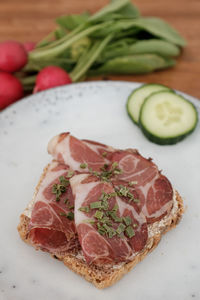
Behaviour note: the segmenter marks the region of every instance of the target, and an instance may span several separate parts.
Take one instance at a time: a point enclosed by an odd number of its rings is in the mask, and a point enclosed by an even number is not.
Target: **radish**
[[[27,52],[29,52],[33,50],[34,48],[35,50],[36,44],[35,42],[27,42],[23,44],[24,47]]]
[[[3,71],[12,73],[17,71],[24,67],[27,62],[27,53],[24,47],[21,43],[14,41],[8,41],[0,43],[0,70]]]
[[[51,88],[58,86],[59,86],[72,83],[72,81],[70,77],[62,68],[55,66],[47,66],[41,70],[37,76],[36,80],[36,84],[34,88],[34,93]]]
[[[12,103],[18,100],[23,97],[23,88],[21,82],[15,77],[12,74],[4,72],[0,72],[0,109],[2,109],[6,107]]]

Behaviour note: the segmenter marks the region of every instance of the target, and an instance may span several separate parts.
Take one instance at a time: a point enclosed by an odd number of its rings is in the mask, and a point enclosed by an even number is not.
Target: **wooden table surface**
[[[188,43],[182,54],[178,59],[176,67],[167,70],[161,71],[146,75],[116,76],[110,76],[109,79],[143,82],[153,82],[165,84],[173,88],[178,89],[194,96],[200,98],[200,0],[135,0],[134,2],[140,10],[142,15],[147,16],[155,16],[163,18],[176,28],[184,36]],[[55,26],[54,19],[62,14],[79,13],[88,10],[93,12],[100,8],[108,2],[108,0],[55,0],[0,0],[0,41],[11,39],[18,40],[22,42],[29,41],[37,41],[41,39],[51,31]]]

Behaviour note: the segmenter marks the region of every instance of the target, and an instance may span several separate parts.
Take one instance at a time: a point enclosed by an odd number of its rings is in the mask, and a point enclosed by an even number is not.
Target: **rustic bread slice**
[[[176,190],[174,193],[174,202],[172,210],[169,216],[166,216],[161,220],[153,224],[148,226],[149,238],[147,243],[144,249],[140,252],[136,254],[130,262],[122,263],[118,264],[114,266],[104,266],[106,265],[100,267],[92,264],[88,265],[85,261],[80,251],[70,252],[64,255],[52,255],[53,257],[62,261],[69,268],[78,274],[82,276],[88,281],[94,284],[97,288],[102,289],[112,285],[120,279],[124,275],[130,271],[136,264],[145,258],[145,256],[157,246],[163,234],[172,229],[178,224],[184,211],[183,202],[181,197]],[[23,241],[34,246],[38,250],[36,246],[31,244],[28,235],[28,225],[29,225],[31,209],[33,205],[35,197],[38,191],[47,171],[48,172],[49,164],[45,169],[40,179],[35,191],[33,199],[25,210],[20,217],[20,222],[18,226],[18,230],[21,237]]]

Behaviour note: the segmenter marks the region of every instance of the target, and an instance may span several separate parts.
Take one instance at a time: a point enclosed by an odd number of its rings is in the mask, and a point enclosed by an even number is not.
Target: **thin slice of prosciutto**
[[[80,172],[87,171],[91,169],[95,171],[99,171],[104,165],[110,162],[109,159],[111,154],[114,150],[113,148],[99,143],[87,140],[80,140],[74,137],[68,132],[67,133],[63,133],[51,139],[48,145],[48,152],[52,155],[54,159],[69,166],[72,170],[76,170]]]
[[[74,200],[71,189],[70,185],[66,186],[66,191],[62,193],[59,199],[58,198],[56,202],[56,195],[52,192],[54,184],[60,184],[60,180],[61,176],[68,176],[69,169],[66,165],[53,161],[48,167],[45,176],[42,181],[35,197],[29,225],[29,237],[33,243],[42,249],[51,252],[51,253],[64,252],[77,245],[76,231],[74,221],[67,217],[70,212],[73,215]]]
[[[132,187],[129,187],[130,191],[136,194],[135,198],[139,200],[138,206],[139,212],[141,209],[146,218],[148,223],[152,223],[159,220],[164,216],[169,213],[172,207],[173,203],[173,190],[171,184],[167,178],[163,176],[151,159],[146,159],[140,155],[137,151],[129,150],[122,151],[117,151],[113,154],[112,159],[113,162],[118,162],[118,166],[123,172],[117,176],[114,180],[115,186],[120,185],[123,181],[126,186],[132,182],[134,183]]]
[[[103,263],[110,264],[122,261],[127,261],[134,253],[143,249],[146,243],[148,237],[146,220],[142,213],[138,214],[134,208],[115,195],[115,191],[112,183],[100,181],[97,177],[89,174],[80,174],[74,176],[70,179],[70,183],[75,201],[75,222],[79,239],[83,253],[87,263],[101,264]],[[128,216],[135,227],[135,233],[133,237],[129,238],[123,234],[120,235],[116,234],[114,236],[110,237],[101,234],[98,229],[97,223],[103,222],[95,217],[97,209],[93,209],[87,212],[80,210],[84,207],[90,207],[91,204],[98,202],[101,197],[102,193],[112,196],[108,200],[108,205],[107,210],[101,211],[105,215],[113,210],[116,204],[118,208],[117,213],[119,218],[126,217]],[[112,220],[112,228],[115,232],[120,224]]]

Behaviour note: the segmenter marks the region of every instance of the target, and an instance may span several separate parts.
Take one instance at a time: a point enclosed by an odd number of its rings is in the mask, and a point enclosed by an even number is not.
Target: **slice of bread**
[[[88,265],[85,261],[83,256],[80,250],[70,252],[64,255],[53,255],[51,256],[62,261],[69,268],[78,274],[83,276],[86,280],[94,284],[97,288],[102,289],[112,285],[120,279],[124,275],[130,271],[137,263],[144,259],[146,255],[156,247],[161,239],[162,235],[176,226],[180,220],[182,215],[184,211],[183,202],[181,197],[178,192],[174,190],[174,200],[173,207],[169,215],[164,217],[163,219],[148,226],[149,237],[146,245],[144,249],[140,252],[136,253],[133,257],[131,261],[114,265],[115,266],[104,265],[100,267],[92,264]],[[28,227],[30,220],[31,211],[34,203],[34,199],[38,191],[48,169],[49,165],[45,169],[40,179],[35,191],[33,199],[25,210],[20,217],[20,222],[18,226],[18,230],[21,237],[23,241],[34,246],[38,251],[38,247],[32,244],[28,236]]]

